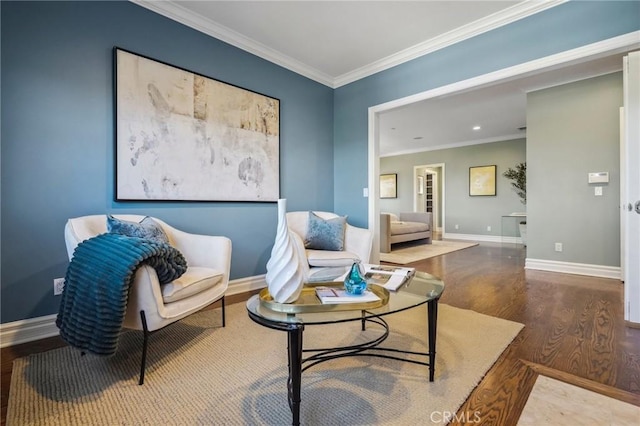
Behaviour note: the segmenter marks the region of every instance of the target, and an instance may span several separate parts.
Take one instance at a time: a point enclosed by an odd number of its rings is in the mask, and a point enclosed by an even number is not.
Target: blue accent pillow
[[[320,217],[313,212],[309,212],[309,216],[307,234],[305,240],[305,248],[319,250],[342,251],[344,248],[344,239],[346,227],[346,217],[338,217],[326,220]]]
[[[121,220],[116,218],[111,215],[107,215],[107,228],[108,232],[132,237],[137,237],[154,241],[160,243],[169,244],[169,240],[166,234],[160,225],[150,217],[146,216],[140,223],[136,222]]]

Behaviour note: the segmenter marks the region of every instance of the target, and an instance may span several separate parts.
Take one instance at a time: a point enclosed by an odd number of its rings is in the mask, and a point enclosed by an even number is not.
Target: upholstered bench
[[[391,250],[391,245],[396,243],[426,239],[425,244],[431,244],[432,240],[432,213],[418,212],[408,212],[397,215],[390,213],[381,213],[380,218],[380,251],[388,254]]]

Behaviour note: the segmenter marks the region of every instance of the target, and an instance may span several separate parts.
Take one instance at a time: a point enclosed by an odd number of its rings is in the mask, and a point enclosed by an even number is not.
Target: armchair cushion
[[[137,237],[151,240],[157,242],[169,244],[169,240],[166,234],[158,223],[149,216],[144,217],[143,221],[137,222],[129,221],[116,218],[111,215],[107,215],[107,232],[133,237]]]
[[[305,248],[310,249],[319,250],[340,251],[344,249],[344,241],[346,225],[346,217],[339,216],[334,218],[324,219],[317,215],[313,212],[309,212],[307,233],[304,242]]]
[[[175,280],[162,286],[162,298],[164,303],[172,303],[192,296],[210,288],[214,287],[223,279],[224,273],[211,268],[199,267],[191,267],[181,276]]]

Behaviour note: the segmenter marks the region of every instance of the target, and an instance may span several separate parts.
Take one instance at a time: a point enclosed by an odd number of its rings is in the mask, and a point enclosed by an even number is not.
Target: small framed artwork
[[[381,174],[380,177],[380,198],[397,198],[397,174]]]
[[[417,194],[419,195],[423,195],[424,193],[424,176],[418,176],[417,181]]]
[[[489,165],[485,166],[469,167],[469,196],[496,196],[496,165]]]

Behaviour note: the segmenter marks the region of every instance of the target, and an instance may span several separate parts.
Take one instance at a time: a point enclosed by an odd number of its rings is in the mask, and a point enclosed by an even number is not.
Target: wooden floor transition
[[[450,305],[523,323],[525,328],[501,356],[456,414],[451,414],[453,424],[515,425],[522,411],[538,374],[550,375],[564,381],[640,405],[640,329],[626,328],[623,317],[623,285],[616,280],[528,270],[524,270],[525,249],[521,246],[484,243],[477,246],[407,265],[440,276],[447,285],[441,301]],[[1,393],[2,425],[5,424],[12,363],[15,358],[56,348],[65,345],[58,337],[1,349]],[[227,304],[242,302],[247,298],[247,294],[227,297]],[[150,344],[153,351],[153,336]]]

